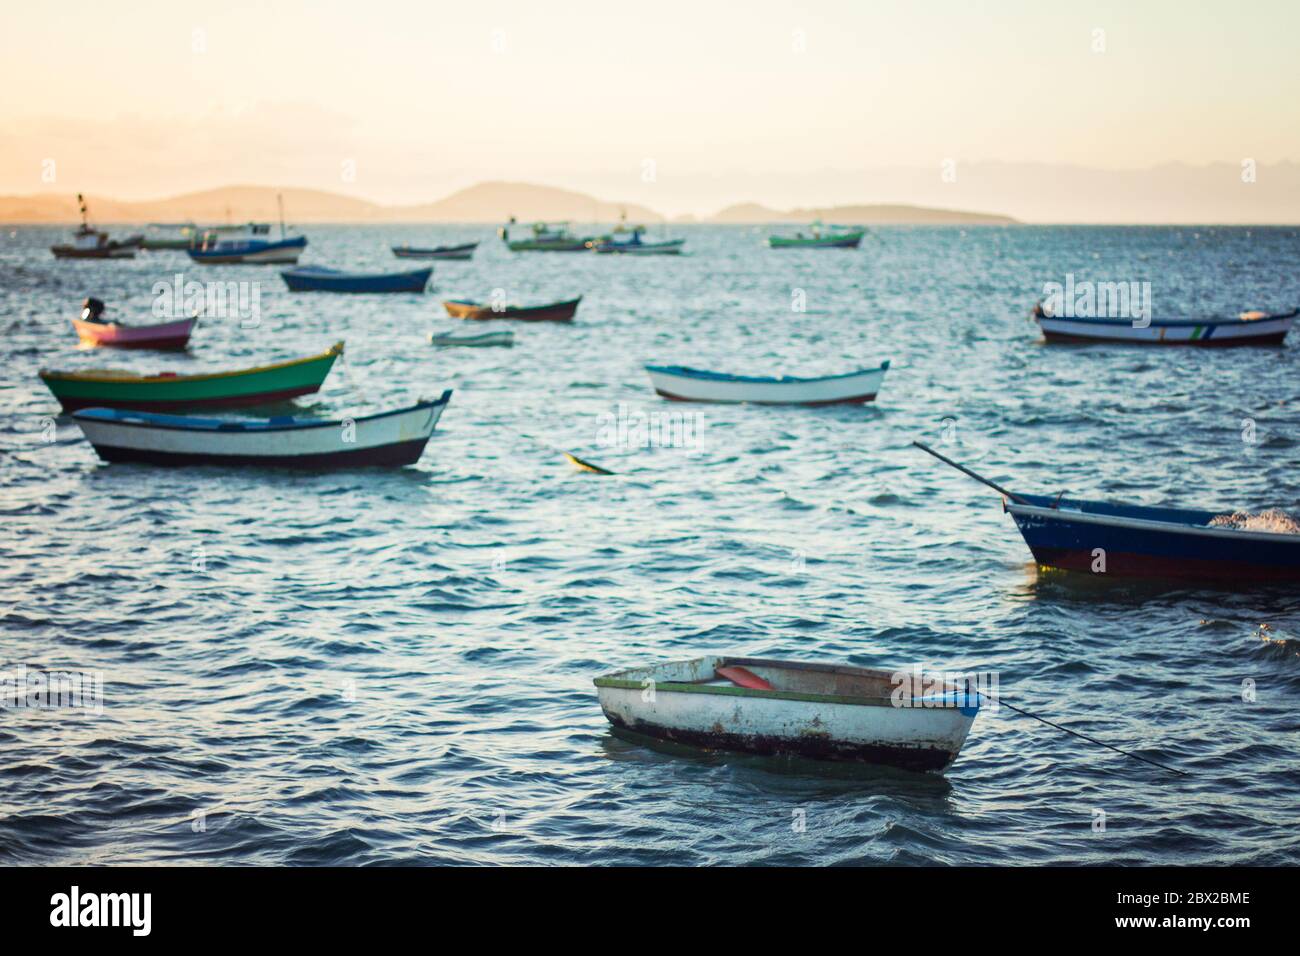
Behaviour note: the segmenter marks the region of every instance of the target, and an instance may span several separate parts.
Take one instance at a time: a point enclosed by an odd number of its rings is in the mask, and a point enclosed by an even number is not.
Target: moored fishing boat
[[[1214,347],[1282,345],[1300,310],[1272,314],[1259,311],[1244,312],[1234,318],[1136,320],[1123,318],[1062,317],[1047,312],[1039,303],[1032,311],[1046,342],[1077,344],[1102,343],[1122,343],[1160,345],[1185,345]]]
[[[398,467],[417,463],[453,392],[446,390],[437,401],[424,401],[410,407],[362,417],[334,420],[297,419],[290,417],[253,420],[209,419],[92,407],[74,413],[73,418],[102,460],[109,462],[135,462],[171,466],[209,465],[290,468],[314,470],[376,466]]]
[[[50,247],[51,252],[57,259],[95,259],[134,258],[136,251],[140,244],[140,237],[132,237],[125,241],[112,240],[106,232],[88,226],[86,203],[82,194],[78,193],[77,199],[82,220],[79,228],[74,234],[72,243],[56,244]]]
[[[617,728],[666,741],[711,749],[885,765],[909,770],[941,772],[956,759],[979,709],[979,695],[975,691],[939,680],[914,681],[910,673],[846,666],[739,657],[712,656],[625,670],[594,679],[604,716]]]
[[[187,249],[192,260],[204,264],[296,264],[307,244],[306,236],[287,237],[284,221],[282,196],[277,195],[280,217],[280,239],[275,241],[269,238],[270,224],[251,222],[244,226],[216,228],[205,233],[201,241]]]
[[[644,227],[638,226],[630,229],[631,235],[630,239],[621,240],[610,234],[591,241],[589,245],[596,253],[603,254],[648,255],[680,255],[686,239],[674,239],[651,242],[643,241]]]
[[[1004,500],[1004,509],[1012,517],[1039,566],[1109,576],[1243,583],[1278,581],[1300,581],[1300,533],[1278,533],[1210,524],[1232,514],[1227,511],[1137,506],[1050,496],[1019,494],[1016,500]]]
[[[782,404],[806,405],[857,404],[875,400],[891,362],[885,361],[877,368],[860,370],[840,375],[810,378],[741,376],[676,366],[644,366],[656,391],[661,396],[672,400],[723,403]]]
[[[201,243],[186,250],[193,261],[204,264],[293,264],[297,262],[307,244],[307,238],[303,236],[274,240],[251,237],[229,238],[208,234]]]
[[[585,252],[593,237],[577,237],[572,234],[568,222],[554,223],[536,222],[531,227],[532,236],[525,239],[510,239],[510,227],[516,223],[512,217],[509,224],[499,229],[499,234],[511,251]]]
[[[768,236],[768,246],[773,249],[792,248],[858,248],[867,231],[860,227],[833,226],[826,227],[819,221],[813,223],[808,234],[800,232],[792,236]]]
[[[396,273],[363,273],[347,272],[319,266],[304,266],[280,272],[290,291],[300,292],[371,293],[420,293],[425,290],[433,271],[432,267]]]
[[[568,322],[573,320],[582,297],[574,299],[534,306],[525,306],[502,304],[494,305],[462,300],[447,300],[443,304],[448,314],[455,318],[484,320],[497,319]]]
[[[513,347],[514,333],[508,330],[486,332],[479,334],[459,335],[447,333],[430,333],[429,338],[430,344],[440,347]]]
[[[1276,520],[1267,512],[1261,521],[1238,521],[1239,512],[1142,506],[1012,492],[982,477],[917,441],[915,445],[1002,494],[1004,511],[1011,514],[1038,566],[1087,573],[1094,576],[1184,580],[1231,585],[1300,580],[1300,525]]]
[[[451,246],[419,247],[404,245],[391,247],[393,254],[400,258],[447,260],[470,260],[479,242],[473,242]]]
[[[94,407],[104,407],[163,412],[198,408],[235,408],[269,404],[317,391],[343,348],[343,342],[337,342],[322,354],[269,365],[224,372],[179,375],[174,372],[142,375],[122,370],[40,371],[39,376],[67,412]]]

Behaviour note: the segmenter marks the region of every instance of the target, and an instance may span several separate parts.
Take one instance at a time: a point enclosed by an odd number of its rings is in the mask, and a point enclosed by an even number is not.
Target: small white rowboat
[[[594,679],[604,716],[617,728],[661,740],[713,749],[885,765],[911,770],[941,772],[956,759],[978,710],[979,695],[923,677],[918,684],[913,673],[752,658],[706,657],[627,670]]]
[[[266,419],[211,419],[93,407],[75,412],[73,418],[101,459],[110,462],[133,462],[174,466],[213,465],[294,468],[316,470],[370,466],[399,467],[417,462],[452,394],[448,389],[436,401],[425,401],[411,407],[354,419],[308,420],[285,417]]]
[[[500,330],[480,334],[460,335],[445,333],[430,333],[429,341],[432,345],[440,347],[513,347],[514,333],[508,330]]]
[[[886,360],[878,368],[861,370],[840,375],[814,378],[782,377],[747,377],[675,366],[645,366],[656,392],[670,400],[724,403],[821,405],[865,403],[875,399],[890,363]]]

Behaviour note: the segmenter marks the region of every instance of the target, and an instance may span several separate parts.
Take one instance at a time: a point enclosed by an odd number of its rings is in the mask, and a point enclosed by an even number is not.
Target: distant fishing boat
[[[1257,311],[1244,312],[1235,318],[1189,319],[1154,319],[1140,325],[1127,318],[1054,317],[1038,303],[1032,312],[1047,342],[1077,344],[1104,343],[1124,343],[1154,345],[1187,345],[1213,347],[1282,345],[1300,309],[1274,314]]]
[[[875,400],[891,362],[885,360],[878,368],[865,369],[834,376],[802,378],[788,376],[772,377],[749,377],[676,366],[645,366],[656,392],[663,397],[673,400],[698,402],[808,405],[857,404]]]
[[[197,321],[197,317],[157,324],[130,326],[104,321],[100,318],[105,310],[104,302],[90,296],[83,303],[81,318],[71,320],[82,345],[96,347],[109,347],[164,350],[185,348]]]
[[[291,292],[374,293],[423,293],[433,272],[433,267],[395,273],[365,273],[347,272],[320,266],[301,266],[295,269],[282,271],[281,275]]]
[[[631,229],[631,239],[619,240],[610,234],[591,241],[590,246],[596,253],[604,254],[649,255],[679,255],[686,239],[674,239],[655,242],[647,242],[642,239],[644,227],[638,226]]]
[[[508,330],[501,330],[482,333],[465,335],[430,333],[429,338],[430,344],[440,347],[513,347],[514,333]]]
[[[768,247],[775,249],[786,248],[858,248],[867,231],[862,227],[825,226],[818,220],[811,225],[809,234],[797,233],[793,236],[768,236]]]
[[[280,212],[280,240],[267,239],[270,227],[265,223],[251,223],[235,228],[235,234],[231,235],[228,229],[218,228],[207,232],[199,243],[189,248],[188,253],[195,262],[206,264],[296,264],[307,244],[306,236],[287,237],[284,223],[282,197],[277,196]]]
[[[530,238],[523,239],[510,239],[510,227],[516,223],[513,217],[507,226],[500,228],[499,234],[511,251],[585,252],[593,237],[577,237],[571,233],[567,222],[553,223],[537,222],[532,225]]]
[[[1038,566],[1088,573],[1097,577],[1175,579],[1228,584],[1300,581],[1300,533],[1240,528],[1236,512],[1126,505],[1053,496],[1020,494],[1007,490],[917,441],[914,445],[1002,494],[1004,511],[1012,515]]]
[[[269,365],[223,372],[181,375],[172,372],[144,375],[118,370],[40,371],[39,376],[67,412],[93,407],[103,407],[165,412],[196,408],[231,408],[264,405],[317,391],[344,346],[340,341],[322,354]]]
[[[840,665],[807,663],[743,657],[711,656],[620,671],[594,679],[601,709],[614,727],[663,741],[716,750],[884,765],[914,771],[942,772],[957,758],[979,709],[979,694],[928,676],[917,682],[904,670],[905,684],[891,671]]]
[[[82,220],[80,227],[74,234],[72,243],[56,244],[49,248],[56,259],[107,259],[118,258],[125,259],[134,258],[136,251],[140,244],[140,237],[133,237],[124,241],[111,240],[107,232],[95,229],[88,225],[86,204],[83,195],[78,192],[77,199]]]
[[[223,238],[214,234],[206,237],[200,245],[188,249],[188,253],[195,262],[206,264],[293,264],[297,262],[307,244],[306,236],[277,240],[267,240],[255,238]]]
[[[198,240],[200,235],[198,228],[193,222],[187,223],[150,223],[141,241],[141,248],[152,251],[169,250],[186,250]]]
[[[454,318],[483,320],[500,319],[539,321],[572,322],[582,297],[574,299],[534,306],[504,305],[495,308],[492,304],[479,303],[462,300],[447,300],[443,304],[448,314]]]
[[[429,247],[416,247],[405,245],[391,247],[393,254],[400,258],[447,260],[470,260],[479,242],[472,242],[457,245]]]
[[[317,470],[375,466],[400,467],[417,463],[453,392],[446,390],[437,401],[424,401],[410,407],[342,421],[282,417],[254,420],[210,419],[103,408],[83,409],[72,416],[101,459],[108,462],[133,462],[169,466],[209,465]]]

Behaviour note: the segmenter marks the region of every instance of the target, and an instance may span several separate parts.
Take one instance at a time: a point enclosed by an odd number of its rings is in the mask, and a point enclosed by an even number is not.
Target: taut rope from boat
[[[1071,735],[1108,749],[1130,758],[1146,763],[1175,774],[1186,776],[1187,772],[1122,749],[1077,731],[1070,729],[1059,724],[1002,700],[1000,696],[991,697],[978,691],[973,691],[979,696],[991,701],[998,706],[1005,706],[1014,712],[1026,716]]]

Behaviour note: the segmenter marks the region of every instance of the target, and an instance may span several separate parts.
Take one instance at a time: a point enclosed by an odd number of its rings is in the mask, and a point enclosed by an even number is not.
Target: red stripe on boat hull
[[[289,389],[238,396],[172,401],[144,400],[120,400],[108,398],[80,397],[59,398],[63,411],[70,412],[86,408],[102,407],[142,411],[165,412],[204,409],[219,409],[244,408],[275,404],[299,396],[316,392],[321,387],[319,383]]]
[[[872,401],[876,398],[877,393],[832,400],[807,402],[793,401],[771,402],[744,400],[734,400],[693,398],[681,396],[658,389],[655,392],[662,397],[671,401],[719,404],[746,404],[776,406],[787,405],[794,405],[806,407],[816,407],[851,404],[861,404]]]
[[[1175,558],[1128,552],[1107,551],[1105,557],[1106,572],[1094,572],[1092,568],[1096,559],[1091,550],[1072,550],[1039,547],[1031,550],[1037,563],[1051,568],[1086,573],[1093,577],[1129,577],[1174,580],[1253,582],[1272,581],[1300,581],[1300,567],[1255,564],[1243,562],[1192,558]]]

